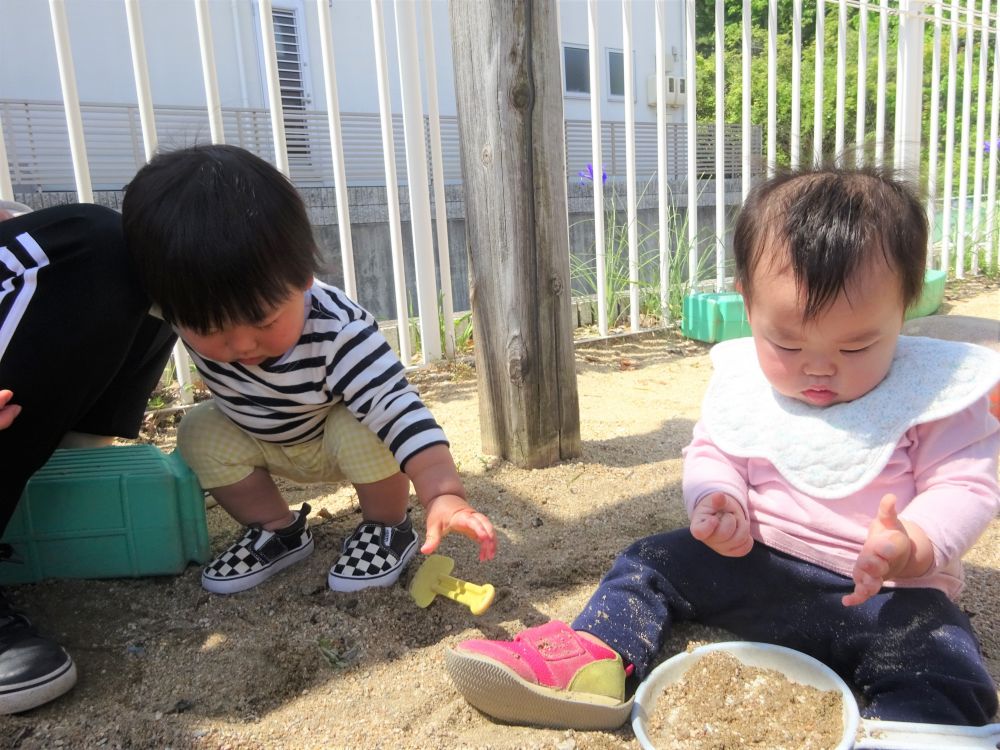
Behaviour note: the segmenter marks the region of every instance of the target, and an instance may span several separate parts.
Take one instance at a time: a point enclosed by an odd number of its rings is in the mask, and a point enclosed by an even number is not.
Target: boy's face
[[[753,302],[748,311],[757,353],[764,375],[773,387],[784,396],[822,407],[857,399],[876,387],[888,373],[902,326],[904,311],[897,274],[879,260],[858,274],[843,294],[811,321],[802,321],[804,300],[798,293],[791,269],[760,263],[753,279]]]
[[[248,365],[257,365],[268,359],[280,357],[295,345],[301,334],[305,317],[305,290],[296,290],[281,303],[270,310],[260,322],[252,324],[246,323],[228,325],[220,329],[202,333],[178,326],[178,333],[184,341],[202,357],[215,361]]]

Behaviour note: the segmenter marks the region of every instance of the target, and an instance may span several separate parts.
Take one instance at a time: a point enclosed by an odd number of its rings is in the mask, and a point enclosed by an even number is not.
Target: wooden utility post
[[[451,0],[450,14],[470,265],[470,278],[483,450],[525,467],[543,467],[581,454],[579,411],[572,337],[564,132],[556,0]]]

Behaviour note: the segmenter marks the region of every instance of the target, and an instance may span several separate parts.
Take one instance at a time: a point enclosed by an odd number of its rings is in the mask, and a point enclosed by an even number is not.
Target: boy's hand
[[[907,567],[913,553],[913,545],[907,529],[897,516],[895,495],[887,494],[881,499],[877,516],[870,525],[868,535],[856,562],[852,576],[855,583],[855,590],[841,599],[844,606],[854,606],[862,603],[878,593],[885,581],[899,577]]]
[[[444,494],[434,498],[425,506],[426,520],[426,540],[420,550],[421,554],[431,554],[438,546],[442,537],[446,534],[456,532],[468,537],[479,545],[480,551],[479,560],[482,561],[494,558],[496,546],[495,530],[487,517],[473,508],[463,499],[456,495]]]
[[[13,396],[10,390],[4,389],[0,391],[0,430],[8,428],[21,411],[21,406],[9,402]]]
[[[721,492],[716,492],[704,498],[698,503],[693,512],[690,525],[691,534],[720,555],[735,557],[745,556],[751,550],[753,543],[749,528],[749,522],[737,500]]]

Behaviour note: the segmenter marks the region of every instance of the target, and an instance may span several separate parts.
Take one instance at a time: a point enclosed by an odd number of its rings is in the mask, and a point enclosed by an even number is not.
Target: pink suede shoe
[[[561,621],[552,621],[544,625],[525,630],[512,641],[470,640],[461,643],[446,653],[446,665],[450,676],[459,691],[472,706],[494,718],[507,722],[558,728],[591,729],[611,729],[620,727],[630,716],[632,700],[624,701],[625,669],[618,653],[581,636]]]

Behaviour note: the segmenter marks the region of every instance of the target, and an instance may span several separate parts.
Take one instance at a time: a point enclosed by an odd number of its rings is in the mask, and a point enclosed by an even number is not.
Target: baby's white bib
[[[714,370],[703,404],[702,421],[712,439],[723,452],[745,458],[762,458],[770,461],[787,481],[799,491],[818,498],[831,499],[846,497],[870,483],[886,465],[901,437],[910,427],[952,415],[971,405],[1000,381],[1000,355],[984,347],[930,338],[901,336],[889,374],[875,389],[853,401],[820,408],[778,394],[766,380],[760,368],[751,337],[718,343],[711,351]]]

